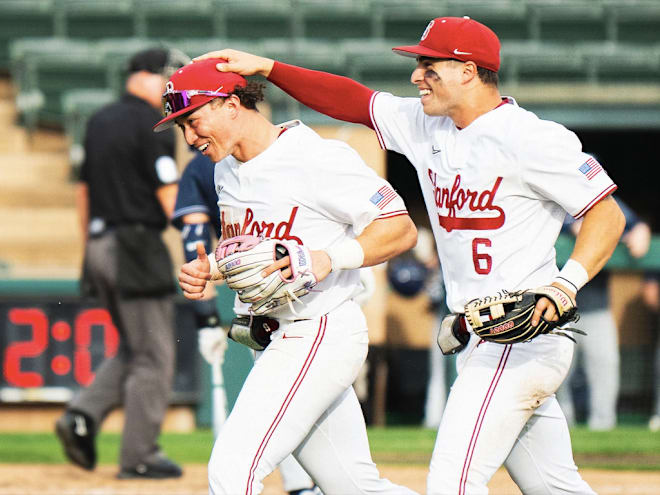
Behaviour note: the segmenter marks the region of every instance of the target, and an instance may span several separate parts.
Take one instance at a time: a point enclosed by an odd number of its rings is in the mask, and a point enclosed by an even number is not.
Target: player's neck
[[[450,116],[458,129],[463,129],[470,125],[475,120],[482,115],[491,111],[501,104],[501,96],[497,87],[482,87],[477,91],[473,92],[462,100],[461,105],[457,106],[451,113]]]
[[[232,154],[238,161],[245,162],[251,160],[262,153],[274,143],[281,132],[281,128],[274,125],[257,112],[250,112],[242,124],[242,137],[238,143],[235,150]]]

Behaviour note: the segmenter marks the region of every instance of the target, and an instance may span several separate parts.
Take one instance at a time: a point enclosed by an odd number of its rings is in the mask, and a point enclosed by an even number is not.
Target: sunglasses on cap
[[[191,105],[191,98],[198,95],[216,97],[226,97],[230,94],[217,91],[203,90],[176,90],[167,88],[166,92],[162,95],[165,100],[165,114],[168,115],[183,110]]]

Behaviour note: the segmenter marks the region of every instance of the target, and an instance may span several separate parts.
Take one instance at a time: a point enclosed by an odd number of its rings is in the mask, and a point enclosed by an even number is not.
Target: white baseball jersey
[[[368,333],[364,314],[352,297],[361,290],[359,270],[342,270],[331,274],[294,305],[295,315],[286,307],[276,315],[280,322],[279,328],[271,333],[271,342],[259,356],[245,382],[230,415],[218,434],[209,463],[210,494],[232,495],[261,493],[264,478],[292,452],[325,494],[334,494],[415,495],[412,491],[381,478],[371,458],[363,415],[352,385],[368,353]],[[387,183],[364,164],[356,153],[343,143],[324,139],[299,122],[292,122],[271,146],[248,162],[240,163],[231,157],[222,160],[215,168],[215,181],[222,226],[222,238],[228,238],[240,234],[262,234],[267,237],[293,240],[314,249],[320,249],[359,235],[374,220],[407,213],[402,200]],[[239,314],[247,314],[247,306],[237,301],[235,311]]]
[[[399,98],[386,93],[375,93],[372,100],[372,119],[381,147],[404,154],[416,169],[436,241],[447,291],[447,301],[451,311],[461,311],[466,301],[503,290],[527,289],[549,283],[557,273],[554,247],[566,211],[577,219],[598,201],[615,190],[616,186],[595,159],[581,151],[581,144],[575,135],[559,124],[543,120],[518,106],[513,99],[478,118],[465,129],[459,130],[449,117],[427,117],[418,98]]]
[[[550,283],[557,272],[554,246],[566,212],[579,219],[590,207],[617,188],[596,160],[583,152],[576,136],[559,124],[538,119],[535,115],[518,107],[512,99],[479,117],[464,129],[458,129],[450,118],[426,116],[418,99],[398,98],[386,93],[375,93],[371,103],[372,121],[382,147],[405,154],[417,171],[437,245],[447,291],[447,303],[451,310],[459,313],[468,300],[506,290],[526,289]],[[570,367],[574,343],[560,335],[542,335],[528,343],[507,345],[485,342],[474,336],[457,358],[458,376],[452,387],[443,414],[430,465],[427,487],[428,495],[451,493],[487,494],[490,477],[503,463],[523,493],[594,493],[579,474],[573,461],[567,425],[554,395]]]
[[[248,162],[242,163],[230,156],[218,163],[215,169],[215,182],[221,218],[223,239],[243,234],[262,235],[269,238],[293,240],[313,250],[323,249],[349,238],[356,238],[372,221],[408,213],[404,202],[387,181],[381,178],[363,162],[357,153],[343,142],[324,139],[298,120],[283,125],[287,128],[269,148]],[[360,292],[362,288],[358,270],[343,270],[331,273],[298,303],[293,301],[295,316],[286,305],[274,315],[283,319],[311,318],[325,314]],[[243,303],[236,297],[234,311],[238,314],[248,314],[249,304]]]

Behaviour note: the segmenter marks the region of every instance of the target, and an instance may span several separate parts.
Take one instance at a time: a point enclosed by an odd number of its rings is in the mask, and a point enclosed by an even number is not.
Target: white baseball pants
[[[554,335],[543,335],[528,343],[505,345],[483,342],[473,336],[469,346],[459,356],[457,364],[458,376],[452,387],[442,419],[432,457],[427,485],[429,495],[466,494],[488,494],[487,484],[498,468],[504,464],[524,495],[595,494],[580,476],[573,460],[568,427],[554,394],[568,372],[573,354],[573,342],[565,337]]]
[[[232,411],[217,437],[209,464],[210,493],[214,495],[259,494],[263,488],[262,480],[291,452],[326,495],[360,494],[409,495],[415,493],[381,478],[370,454],[363,416],[352,385],[366,357],[368,346],[366,321],[358,305],[350,300],[321,318],[296,322],[282,322],[265,351],[258,357],[244,384]]]

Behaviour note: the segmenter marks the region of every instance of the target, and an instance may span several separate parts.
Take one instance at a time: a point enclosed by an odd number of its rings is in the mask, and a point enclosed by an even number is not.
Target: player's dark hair
[[[499,82],[498,73],[488,69],[481,67],[477,67],[478,76],[483,83],[488,85],[492,85],[497,87]]]
[[[256,104],[264,100],[264,94],[265,84],[254,81],[248,81],[246,87],[235,87],[233,93],[239,97],[241,103],[245,108],[253,110],[256,109]]]

